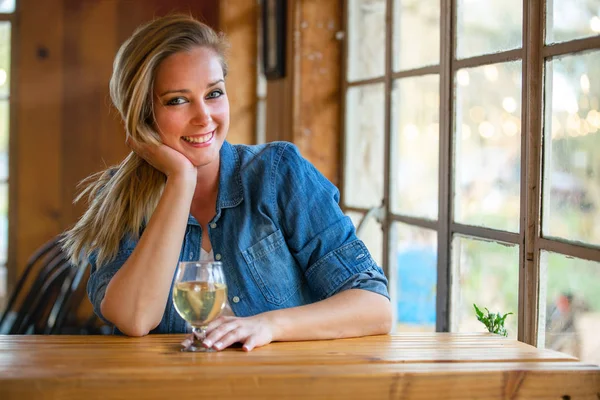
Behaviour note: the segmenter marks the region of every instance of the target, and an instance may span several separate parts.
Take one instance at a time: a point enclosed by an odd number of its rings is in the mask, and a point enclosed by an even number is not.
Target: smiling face
[[[218,164],[219,152],[227,134],[229,126],[229,105],[225,90],[224,76],[219,56],[212,49],[205,47],[196,47],[189,51],[176,53],[166,58],[157,68],[154,83],[154,102],[153,109],[156,127],[164,144],[182,153],[197,167]]]

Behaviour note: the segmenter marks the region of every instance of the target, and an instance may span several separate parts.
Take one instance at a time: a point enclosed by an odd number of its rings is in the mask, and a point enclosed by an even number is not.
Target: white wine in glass
[[[206,326],[220,315],[226,303],[227,295],[227,288],[221,262],[211,261],[195,261],[193,262],[180,262],[176,276],[173,291],[173,301],[176,309],[180,316],[190,324],[194,333],[193,338],[193,343],[181,351],[204,352],[214,351],[203,346],[202,342],[206,336]]]

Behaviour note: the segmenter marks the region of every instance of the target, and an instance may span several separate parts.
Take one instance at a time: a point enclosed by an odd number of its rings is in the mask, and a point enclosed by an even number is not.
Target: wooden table
[[[182,335],[158,335],[136,338],[109,336],[0,336],[0,399],[151,399],[156,398],[195,399],[336,398],[401,398],[406,399],[435,398],[503,398],[600,399],[600,367],[581,363],[568,355],[541,349],[491,334],[432,334],[407,334],[327,341],[286,343],[274,343],[246,354],[240,349],[229,349],[219,353],[197,354],[179,352]]]

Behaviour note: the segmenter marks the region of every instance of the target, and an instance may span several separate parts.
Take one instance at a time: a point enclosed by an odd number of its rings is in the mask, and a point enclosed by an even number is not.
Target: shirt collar
[[[219,190],[217,200],[216,216],[213,221],[219,220],[222,208],[230,208],[239,205],[243,200],[243,193],[240,170],[240,161],[236,149],[226,141],[224,141],[220,151],[219,180]],[[199,225],[195,218],[190,214],[188,218],[188,224],[195,225]]]

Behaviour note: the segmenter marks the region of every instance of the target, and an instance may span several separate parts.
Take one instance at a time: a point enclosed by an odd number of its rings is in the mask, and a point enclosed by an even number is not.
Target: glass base
[[[189,346],[181,349],[180,351],[183,352],[208,352],[206,353],[216,352],[216,350],[212,348],[207,348],[201,345],[198,346],[193,344]]]

